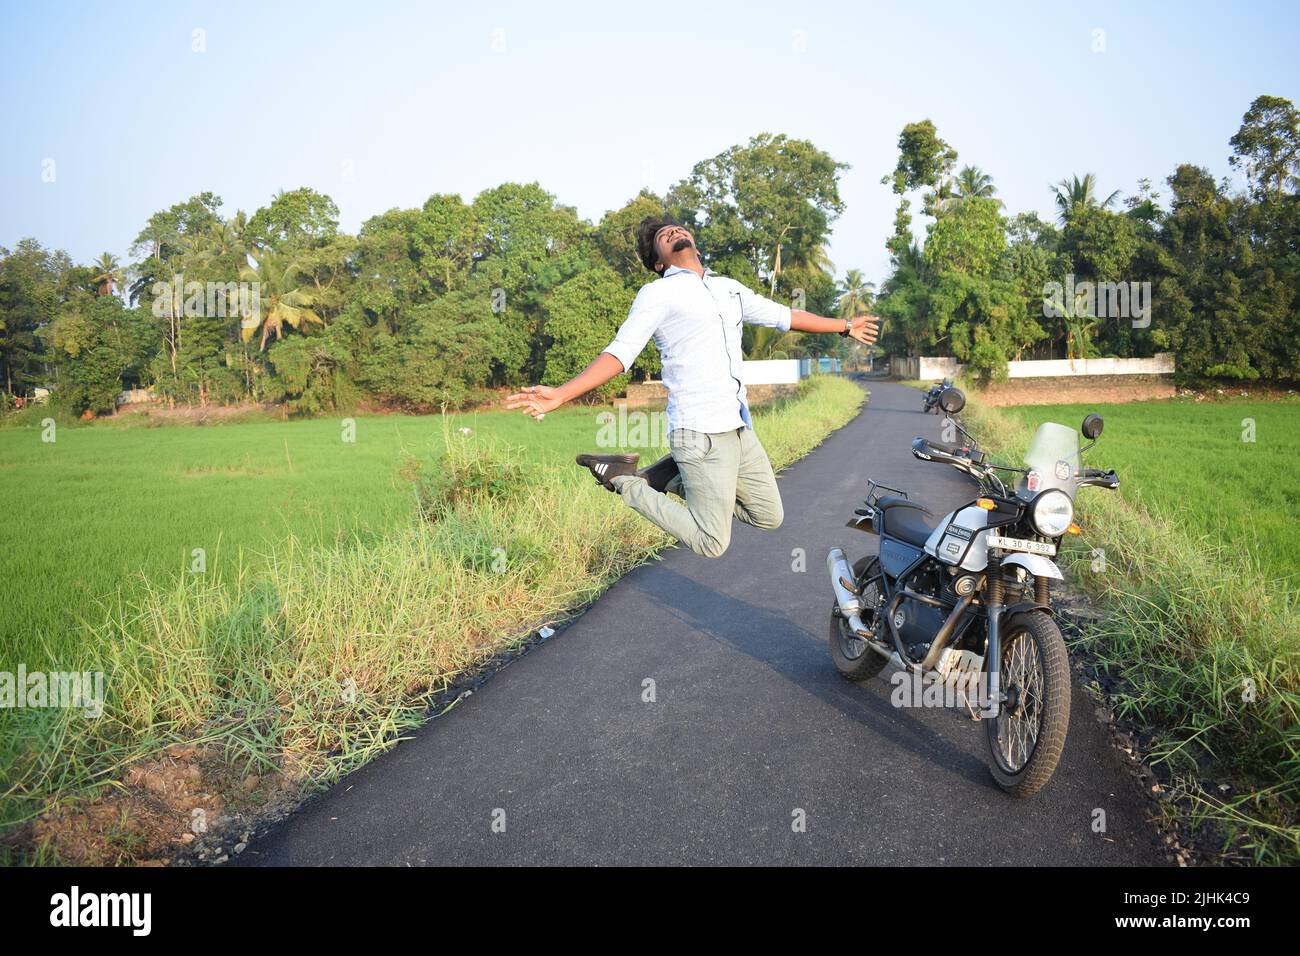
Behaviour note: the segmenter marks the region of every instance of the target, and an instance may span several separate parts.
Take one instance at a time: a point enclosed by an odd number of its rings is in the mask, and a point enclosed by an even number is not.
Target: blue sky
[[[879,179],[895,165],[897,133],[906,122],[929,117],[960,157],[992,174],[1009,211],[1053,212],[1048,184],[1073,173],[1096,172],[1101,190],[1131,190],[1144,175],[1160,186],[1179,162],[1194,162],[1226,176],[1229,142],[1252,98],[1264,92],[1300,101],[1300,5],[1292,3],[875,3],[863,2],[612,4],[318,2],[310,3],[5,3],[0,56],[0,246],[30,235],[85,262],[107,250],[122,257],[150,214],[205,189],[222,196],[227,214],[264,205],[276,190],[308,185],[332,195],[348,231],[386,208],[418,206],[432,192],[457,192],[466,198],[503,181],[537,181],[592,222],[648,185],[660,193],[704,159],[763,130],[806,138],[853,167],[840,180],[846,211],[834,227],[830,253],[839,271],[861,267],[875,282],[884,278],[895,199]],[[54,159],[55,182],[41,181],[46,159]],[[193,50],[200,29],[206,52]]]

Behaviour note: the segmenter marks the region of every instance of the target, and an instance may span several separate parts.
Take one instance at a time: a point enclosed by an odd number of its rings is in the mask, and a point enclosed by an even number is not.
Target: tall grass
[[[1138,496],[1121,484],[1121,494],[1083,488],[1078,501],[1085,546],[1072,549],[1074,579],[1107,606],[1104,620],[1085,629],[1076,645],[1104,672],[1117,680],[1109,689],[1122,716],[1155,734],[1149,759],[1166,766],[1193,808],[1193,823],[1213,821],[1225,832],[1231,844],[1262,862],[1300,863],[1300,598],[1289,584],[1264,574],[1250,553],[1221,544],[1144,505],[1153,495]],[[964,415],[973,432],[1000,458],[1018,460],[1032,434],[1027,417],[991,409],[972,399]],[[1234,496],[1234,487],[1207,479],[1205,500],[1188,504],[1213,509],[1216,495]],[[1214,461],[1180,455],[1177,468],[1213,470]],[[1171,407],[1152,403],[1144,412],[1155,417],[1169,412]],[[1102,436],[1093,460],[1104,464],[1107,435]],[[1104,570],[1094,571],[1093,547],[1103,552]],[[1268,521],[1269,513],[1261,510],[1254,519]]]
[[[0,732],[19,742],[2,770],[8,822],[31,817],[63,798],[85,795],[94,784],[118,779],[126,765],[178,741],[215,742],[231,762],[251,769],[274,767],[293,780],[326,782],[370,759],[423,719],[430,696],[485,659],[588,602],[631,567],[647,560],[672,541],[572,465],[527,465],[516,450],[480,430],[469,436],[447,427],[439,460],[409,461],[401,471],[410,485],[412,518],[405,526],[372,540],[354,540],[329,547],[289,538],[254,568],[147,584],[141,594],[115,602],[106,616],[83,627],[79,668],[107,673],[104,715],[94,720],[68,710],[0,712]],[[855,384],[837,378],[816,378],[790,400],[757,412],[756,427],[777,469],[806,453],[853,416],[865,396]]]

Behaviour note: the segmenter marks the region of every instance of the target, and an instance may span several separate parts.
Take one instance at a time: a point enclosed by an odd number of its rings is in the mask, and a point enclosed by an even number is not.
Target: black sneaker
[[[577,456],[576,461],[578,465],[588,468],[596,479],[609,491],[618,492],[611,482],[613,478],[620,476],[633,476],[637,474],[636,466],[640,455],[636,453],[604,455],[583,453]]]
[[[653,489],[659,492],[664,492],[671,481],[680,474],[680,469],[670,453],[650,465],[638,471],[637,475],[645,479],[648,485]]]

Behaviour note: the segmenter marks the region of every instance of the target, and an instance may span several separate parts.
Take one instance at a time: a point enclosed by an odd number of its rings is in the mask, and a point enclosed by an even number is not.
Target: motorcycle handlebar
[[[1119,487],[1119,480],[1114,470],[1106,471],[1094,468],[1085,468],[1080,475],[1080,484],[1107,488],[1113,490]]]

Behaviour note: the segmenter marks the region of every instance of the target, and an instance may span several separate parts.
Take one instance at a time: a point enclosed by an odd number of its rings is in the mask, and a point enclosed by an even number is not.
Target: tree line
[[[831,225],[842,209],[837,177],[845,167],[808,142],[764,134],[696,165],[689,176],[661,197],[646,189],[593,225],[536,183],[498,185],[465,202],[458,195],[434,194],[417,209],[393,209],[366,220],[355,236],[338,229],[338,208],[328,196],[306,187],[278,194],[262,209],[225,215],[220,197],[207,191],[150,216],[131,247],[132,262],[124,266],[110,254],[83,266],[29,238],[0,253],[0,384],[9,400],[51,387],[54,402],[73,411],[110,411],[123,388],[149,387],[169,402],[194,403],[281,402],[298,414],[347,409],[367,401],[414,409],[457,408],[486,398],[496,389],[533,381],[559,383],[578,371],[613,337],[640,286],[653,279],[635,256],[634,229],[644,217],[668,214],[693,226],[712,267],[768,294],[822,312],[859,312],[870,306],[870,285],[855,271],[838,285],[825,252]],[[790,357],[847,351],[844,342],[750,328],[744,343],[750,357]],[[660,369],[652,344],[628,373],[606,386],[606,394]]]
[[[0,253],[0,409],[47,387],[55,404],[76,413],[111,411],[123,388],[148,387],[168,402],[189,404],[282,403],[295,413],[312,414],[372,403],[417,410],[462,407],[524,382],[561,383],[612,339],[639,287],[653,278],[635,257],[634,229],[645,216],[670,215],[692,228],[710,267],[772,297],[821,314],[851,315],[874,309],[886,319],[881,346],[894,354],[953,354],[984,379],[1002,378],[1011,358],[1137,356],[1173,350],[1183,374],[1246,380],[1300,380],[1299,115],[1290,101],[1262,95],[1252,103],[1231,143],[1231,165],[1244,173],[1249,188],[1238,193],[1197,165],[1181,165],[1168,177],[1169,207],[1146,179],[1119,207],[1118,191],[1102,198],[1093,175],[1074,176],[1055,185],[1057,221],[1005,211],[991,177],[974,165],[957,169],[957,155],[927,119],[902,129],[896,170],[884,180],[900,198],[894,231],[887,242],[893,269],[879,290],[852,268],[839,280],[826,251],[831,227],[844,208],[837,185],[846,166],[807,141],[765,133],[703,161],[661,197],[646,189],[592,225],[537,184],[500,184],[466,202],[458,195],[434,194],[418,209],[392,209],[365,221],[355,236],[339,229],[336,203],[310,187],[279,193],[259,210],[226,215],[221,198],[207,191],[152,215],[135,238],[127,265],[108,253],[86,266],[29,238]],[[855,354],[847,340],[747,327],[743,344],[751,359]],[[605,386],[606,395],[659,370],[652,344],[628,373]],[[924,242],[913,241],[911,206],[918,194],[928,223]],[[1140,320],[1112,308],[1122,285],[1126,312],[1141,304]]]
[[[984,381],[1005,378],[1007,360],[1032,358],[1145,357],[1159,351],[1173,352],[1181,376],[1244,381],[1300,381],[1300,114],[1288,99],[1262,95],[1252,102],[1230,143],[1229,165],[1244,174],[1246,188],[1235,192],[1228,178],[1218,182],[1204,167],[1182,163],[1167,178],[1168,206],[1146,178],[1121,203],[1119,190],[1103,196],[1093,174],[1074,175],[1052,186],[1058,216],[1046,222],[1033,212],[1007,216],[990,176],[974,165],[956,169],[958,156],[929,120],[906,125],[899,138],[898,166],[884,180],[899,197],[894,233],[887,242],[894,270],[882,286],[878,312],[889,319],[881,344],[898,354],[954,354]],[[913,242],[911,204],[918,194],[929,222],[924,243]]]

